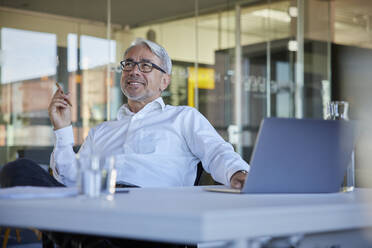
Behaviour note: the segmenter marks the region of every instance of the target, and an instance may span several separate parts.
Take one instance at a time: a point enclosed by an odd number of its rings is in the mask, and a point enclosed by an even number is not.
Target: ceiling
[[[286,13],[289,0],[277,0],[130,0],[111,0],[111,23],[125,27],[133,28],[183,18],[195,16],[195,2],[198,2],[199,11],[199,15],[210,13],[215,13],[220,10],[233,10],[236,2],[244,6],[250,5],[255,6],[264,6],[270,3],[272,8],[274,2],[280,5],[282,2],[285,9],[280,10],[284,13]],[[336,43],[357,45],[364,47],[372,47],[372,0],[313,0],[333,3],[335,16],[334,20],[336,25],[335,40]],[[30,11],[52,15],[67,17],[77,18],[89,21],[107,22],[107,4],[109,0],[0,0],[0,8],[6,8],[17,9],[21,11]],[[252,25],[256,25],[257,35],[262,33],[259,25],[257,25],[259,19],[255,16],[256,20],[245,21],[241,28],[249,29],[252,38],[256,32]],[[278,33],[282,32],[280,26],[275,26],[275,32]],[[283,26],[284,31],[288,30],[288,25]],[[199,25],[207,25],[205,20]],[[234,23],[233,19],[230,23]]]
[[[137,0],[133,1],[123,0],[111,0],[111,22],[117,24],[124,26],[129,25],[131,28],[149,24],[153,22],[158,22],[193,16],[195,15],[195,0]],[[71,17],[103,22],[107,23],[107,0],[17,0],[0,0],[0,6],[51,14]],[[232,0],[198,0],[199,14],[207,13],[219,10],[225,10],[234,6],[236,2],[251,3],[267,2],[267,0],[248,0],[244,1]]]
[[[199,15],[233,8],[236,3],[246,4],[266,4],[269,2],[279,2],[282,0],[130,0],[111,0],[111,22],[115,24],[119,24],[123,26],[127,25],[131,28],[165,21],[194,16],[195,14],[195,2],[198,1]],[[92,21],[107,22],[107,4],[108,0],[15,0],[0,0],[0,7],[12,8],[62,16],[84,19]],[[344,19],[349,19],[352,15],[355,23],[355,18],[362,18],[366,15],[371,16],[372,12],[372,0],[317,0],[320,1],[330,1],[335,3],[336,11],[340,15],[345,16]]]

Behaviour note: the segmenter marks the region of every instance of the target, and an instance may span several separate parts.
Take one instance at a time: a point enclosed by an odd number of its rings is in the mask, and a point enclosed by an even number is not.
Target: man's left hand
[[[241,189],[243,186],[246,179],[247,173],[246,171],[237,171],[237,172],[233,174],[230,180],[231,187],[237,189]]]

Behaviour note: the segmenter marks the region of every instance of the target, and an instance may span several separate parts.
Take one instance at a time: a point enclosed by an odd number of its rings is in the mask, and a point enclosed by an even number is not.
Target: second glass
[[[349,103],[345,101],[333,101],[329,103],[328,103],[327,107],[328,111],[327,115],[327,119],[332,120],[343,120],[348,121],[349,119],[348,117]],[[350,192],[354,190],[355,184],[355,154],[353,149],[351,156],[349,164],[347,167],[347,169],[342,186],[342,191],[345,192]]]
[[[107,159],[101,159],[97,156],[93,156],[89,158],[82,158],[77,155],[78,172],[77,173],[77,186],[81,194],[92,198],[96,198],[100,196],[107,198],[108,200],[112,200],[115,192],[116,178],[117,174],[115,166],[115,160],[113,156],[108,157]],[[103,163],[100,162],[103,160]]]

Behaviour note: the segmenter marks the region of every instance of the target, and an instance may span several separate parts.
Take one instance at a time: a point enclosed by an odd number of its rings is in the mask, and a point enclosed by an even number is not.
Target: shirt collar
[[[165,104],[162,98],[163,97],[158,97],[158,98],[149,103],[145,105],[145,107],[138,112],[148,112],[149,110],[160,109],[161,109],[163,112],[165,108]],[[119,109],[117,114],[117,118],[118,120],[122,120],[125,116],[132,116],[136,114],[134,113],[129,109],[128,104],[123,104]]]

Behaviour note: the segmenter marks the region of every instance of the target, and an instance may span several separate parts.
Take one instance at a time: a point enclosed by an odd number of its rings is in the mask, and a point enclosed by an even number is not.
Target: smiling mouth
[[[125,80],[125,84],[129,86],[135,86],[144,85],[145,87],[146,83],[144,82],[139,78],[134,77],[130,77]]]
[[[145,87],[145,83],[137,81],[127,81],[126,84],[128,86],[137,86],[144,85]]]
[[[144,85],[144,83],[138,82],[127,82],[127,85]]]

